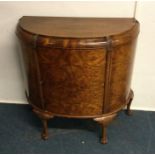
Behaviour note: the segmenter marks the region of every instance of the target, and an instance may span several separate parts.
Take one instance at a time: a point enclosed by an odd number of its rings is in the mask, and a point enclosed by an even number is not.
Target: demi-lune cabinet
[[[48,139],[47,122],[48,120],[54,117],[79,118],[90,118],[102,125],[102,143],[107,143],[106,130],[107,126],[115,117],[119,111],[125,107],[127,107],[127,113],[130,114],[130,105],[133,98],[133,92],[130,87],[131,83],[131,78],[137,37],[139,32],[139,23],[133,18],[95,18],[61,17],[42,17],[24,16],[19,21],[16,32],[20,42],[23,65],[24,80],[25,86],[25,91],[28,101],[32,106],[34,111],[41,119],[43,123],[43,127],[42,138]]]

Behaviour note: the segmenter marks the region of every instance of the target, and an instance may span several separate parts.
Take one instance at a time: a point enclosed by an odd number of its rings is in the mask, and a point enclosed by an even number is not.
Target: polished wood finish
[[[122,21],[122,18],[86,18],[66,17],[45,17],[47,18],[43,17],[24,16],[24,17],[20,19],[20,27],[30,33],[40,35],[52,37],[56,37],[75,38],[92,38],[101,37],[118,34],[125,32],[129,30],[129,28],[134,27],[135,25],[132,18],[124,18]]]
[[[130,107],[133,96],[133,92],[130,87],[134,56],[135,52],[136,41],[139,31],[139,24],[135,19],[129,18],[81,18],[59,17],[25,17],[20,18],[16,32],[20,42],[22,50],[24,64],[24,70],[23,68],[26,95],[29,102],[33,107],[33,111],[41,118],[44,128],[42,134],[43,139],[47,139],[48,135],[47,128],[47,121],[55,116],[73,118],[92,118],[103,127],[101,143],[107,143],[106,128],[120,110],[127,106],[127,114],[130,114]]]
[[[130,116],[132,113],[130,109],[132,101],[134,97],[134,94],[132,90],[131,90],[130,94],[131,92],[130,97],[130,98],[127,105],[126,114]]]

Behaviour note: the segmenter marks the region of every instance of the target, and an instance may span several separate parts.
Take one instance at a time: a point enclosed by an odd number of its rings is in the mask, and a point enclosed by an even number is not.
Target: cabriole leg
[[[48,120],[46,119],[42,119],[43,126],[43,130],[41,135],[42,139],[47,140],[48,138],[48,125],[47,124]]]
[[[47,138],[48,140],[48,125],[47,124],[49,119],[53,118],[54,116],[49,113],[40,111],[39,110],[34,108],[33,111],[34,112],[36,113],[41,120],[43,125],[43,129],[41,135],[42,139],[46,140]]]
[[[107,142],[107,134],[106,130],[107,132],[107,127],[110,122],[115,118],[117,114],[115,113],[110,115],[97,118],[94,119],[94,121],[95,121],[101,125],[102,127],[102,135],[101,142],[102,144],[106,144]]]
[[[132,113],[131,108],[130,110],[131,105],[134,95],[133,91],[131,89],[130,95],[130,99],[127,105],[126,114],[130,116]]]
[[[130,99],[129,103],[127,105],[126,114],[130,116],[132,113],[131,108],[130,110],[131,104],[133,99]]]
[[[107,142],[107,127],[102,126],[102,135],[101,142],[102,144],[106,144]]]

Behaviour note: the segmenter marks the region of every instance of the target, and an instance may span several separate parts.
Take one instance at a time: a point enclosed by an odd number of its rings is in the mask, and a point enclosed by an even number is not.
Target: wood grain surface
[[[129,30],[131,28],[135,25],[133,18],[88,18],[68,17],[41,17],[25,16],[20,19],[20,24],[19,22],[20,27],[26,31],[33,33],[33,34],[57,37],[76,38],[93,38],[106,36],[119,34]]]

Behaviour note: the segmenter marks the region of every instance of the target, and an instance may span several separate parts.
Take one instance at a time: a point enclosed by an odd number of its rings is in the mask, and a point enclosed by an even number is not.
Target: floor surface
[[[55,118],[49,121],[49,139],[45,141],[40,138],[40,134],[42,127],[41,121],[39,119],[35,114],[33,114],[29,105],[0,104],[0,153],[15,153],[19,154],[28,153],[52,153],[59,154],[61,153],[66,154],[66,153],[70,154],[72,153],[77,154],[81,153],[85,154],[92,153],[96,154],[113,153],[118,153],[122,154],[127,153],[155,153],[155,112],[137,111],[133,111],[133,116],[127,116],[123,111],[119,113],[118,117],[109,125],[108,130],[108,144],[104,145],[99,143],[99,136],[101,132],[101,129],[99,125],[91,120],[70,119],[60,118]]]

